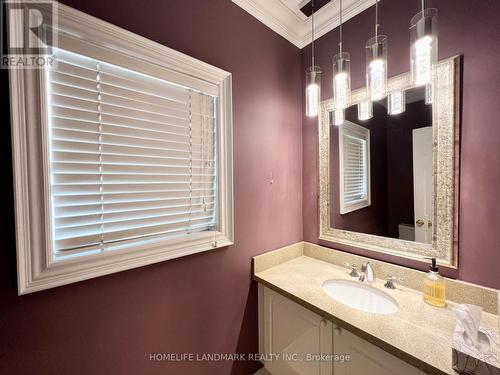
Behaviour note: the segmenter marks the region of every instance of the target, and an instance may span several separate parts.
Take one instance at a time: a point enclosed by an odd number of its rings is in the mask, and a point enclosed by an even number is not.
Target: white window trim
[[[180,77],[188,82],[197,82],[198,86],[210,88],[218,95],[219,104],[217,141],[220,146],[218,156],[218,175],[219,233],[196,233],[181,243],[177,241],[173,244],[167,241],[117,252],[54,262],[50,226],[50,202],[47,178],[48,170],[48,143],[45,107],[46,97],[42,69],[10,69],[11,123],[13,158],[18,280],[18,294],[25,294],[166,260],[233,244],[234,229],[233,222],[232,122],[231,74],[225,71],[108,23],[64,5],[58,3],[58,21],[59,47],[65,39],[77,38],[71,42],[83,41],[107,49],[112,53],[124,55],[139,66],[146,63],[149,70],[154,69]],[[8,23],[9,32],[21,37],[23,31],[19,25]]]
[[[352,122],[345,120],[343,124],[339,129],[339,184],[340,200],[339,204],[340,210],[340,214],[345,214],[367,207],[371,205],[371,191],[370,162],[371,157],[370,150],[370,130]],[[366,184],[367,190],[365,199],[355,201],[347,204],[344,201],[344,141],[343,143],[344,134],[362,139],[366,141],[366,159],[367,163],[366,168]]]

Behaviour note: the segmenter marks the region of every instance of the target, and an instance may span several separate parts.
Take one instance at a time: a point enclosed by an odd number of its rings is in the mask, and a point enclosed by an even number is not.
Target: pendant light
[[[370,120],[373,116],[373,102],[370,100],[366,100],[358,104],[358,120],[363,121]]]
[[[342,0],[339,0],[340,6],[339,46],[339,53],[333,57],[333,86],[335,109],[344,109],[348,107],[350,100],[351,90],[350,67],[350,54],[347,52],[343,52],[342,47]]]
[[[379,25],[378,20],[378,0],[375,0],[375,36],[366,42],[366,75],[368,94],[372,101],[380,100],[386,96],[387,84],[387,36],[378,34]]]
[[[337,109],[332,112],[333,114],[333,122],[332,120],[333,125],[338,126],[339,126],[343,125],[345,118],[345,110],[343,109]]]
[[[311,1],[312,9],[311,19],[312,31],[312,43],[311,41],[312,59],[311,65],[306,71],[306,116],[310,117],[314,117],[318,115],[319,106],[320,102],[321,86],[321,71],[320,67],[315,65],[314,46],[314,0]]]
[[[430,83],[425,86],[425,104],[427,105],[431,105],[432,103],[432,94],[433,96],[432,89],[432,83]]]
[[[388,113],[390,115],[396,115],[405,112],[406,102],[406,96],[405,91],[394,91],[389,94],[387,99]]]
[[[422,11],[418,13],[411,19],[410,24],[411,52],[411,71],[413,83],[418,86],[430,84],[432,80],[432,68],[437,63],[438,53],[438,36],[437,32],[438,10],[434,8],[425,9],[425,0],[421,0]]]

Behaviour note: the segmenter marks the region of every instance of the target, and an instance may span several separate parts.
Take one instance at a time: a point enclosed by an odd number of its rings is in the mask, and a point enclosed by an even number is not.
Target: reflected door
[[[414,200],[415,239],[418,242],[431,244],[432,240],[433,196],[433,183],[432,168],[433,164],[432,127],[424,127],[413,130],[413,166]]]

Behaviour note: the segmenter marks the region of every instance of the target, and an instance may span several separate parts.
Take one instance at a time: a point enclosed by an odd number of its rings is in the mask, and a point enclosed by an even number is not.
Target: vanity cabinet
[[[333,351],[333,324],[327,320],[294,302],[269,289],[259,285],[259,306],[260,310],[259,323],[260,352],[265,355],[265,367],[273,375],[290,375],[294,374],[323,375],[332,375],[332,363],[328,361],[316,361],[308,360],[307,355],[331,355]]]
[[[288,299],[270,289],[259,284],[259,349],[266,369],[273,375],[356,375],[360,374],[381,375],[420,375],[424,373],[378,347],[339,327],[315,313]]]
[[[350,354],[350,360],[343,362],[333,362],[333,375],[355,375],[359,374],[382,375],[425,375],[421,371],[374,345],[344,329],[338,327],[333,339],[334,352],[337,354]]]

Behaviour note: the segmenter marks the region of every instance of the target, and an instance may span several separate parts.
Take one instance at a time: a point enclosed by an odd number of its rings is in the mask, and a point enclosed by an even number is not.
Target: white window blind
[[[177,237],[196,232],[214,230],[217,225],[216,182],[216,140],[215,97],[147,75],[60,49],[56,49],[57,63],[48,73],[49,135],[53,240],[56,256],[89,254],[148,239]]]
[[[370,156],[369,151],[369,130],[346,120],[344,124],[340,129],[339,135],[340,145],[340,177],[340,203],[341,213],[347,213],[370,205],[370,193],[369,160]]]
[[[349,203],[363,199],[366,197],[366,192],[367,188],[366,183],[366,141],[354,136],[344,135],[344,202]]]

